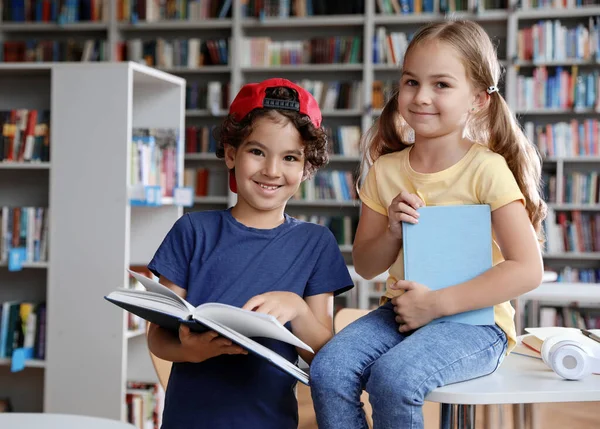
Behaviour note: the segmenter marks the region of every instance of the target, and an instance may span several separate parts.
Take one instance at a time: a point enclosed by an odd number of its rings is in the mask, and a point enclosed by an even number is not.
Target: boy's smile
[[[263,117],[256,120],[252,128],[252,132],[238,148],[227,147],[225,159],[229,169],[235,169],[235,176],[237,184],[238,203],[236,207],[236,217],[254,216],[259,213],[263,216],[272,213],[274,219],[281,221],[287,201],[295,194],[304,177],[305,158],[304,153],[304,142],[294,124],[279,116],[275,118],[269,117]]]

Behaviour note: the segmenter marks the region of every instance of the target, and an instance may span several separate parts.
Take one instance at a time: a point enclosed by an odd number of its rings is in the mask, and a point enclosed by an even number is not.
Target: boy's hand
[[[298,295],[291,292],[278,291],[274,292],[269,292],[255,296],[248,301],[242,308],[247,310],[254,311],[261,313],[269,314],[275,317],[283,324],[294,319],[299,316],[306,314],[309,309],[305,301]]]
[[[211,331],[200,333],[191,332],[189,327],[182,324],[179,329],[179,337],[186,362],[198,363],[223,354],[247,354],[248,352],[228,339],[220,336],[217,332]]]
[[[399,280],[389,287],[394,290],[404,290],[404,293],[392,299],[392,303],[396,314],[396,320],[400,325],[398,330],[402,333],[414,330],[425,325],[431,321],[441,316],[437,304],[435,292],[423,285],[412,281]]]
[[[417,209],[425,205],[421,198],[415,194],[410,193],[406,191],[401,191],[392,201],[388,209],[388,226],[389,230],[394,237],[398,239],[402,239],[402,222],[408,222],[413,224],[418,223],[419,214],[418,214]]]

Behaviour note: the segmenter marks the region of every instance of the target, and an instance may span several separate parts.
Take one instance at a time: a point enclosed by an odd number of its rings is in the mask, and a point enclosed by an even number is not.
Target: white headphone
[[[596,358],[588,346],[576,340],[572,336],[560,335],[555,335],[544,340],[541,349],[541,354],[543,362],[551,368],[555,373],[564,378],[570,380],[579,380],[593,373],[600,373],[600,359]]]

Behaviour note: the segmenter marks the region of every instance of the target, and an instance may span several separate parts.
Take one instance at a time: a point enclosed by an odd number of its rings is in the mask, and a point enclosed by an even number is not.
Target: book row
[[[14,109],[9,111],[0,111],[0,129],[2,133],[0,140],[0,162],[48,162],[50,157],[50,139],[49,124],[50,118],[49,111],[32,109]]]
[[[568,212],[555,212],[549,208],[547,217],[545,221],[545,227],[547,239],[546,246],[546,251],[551,254],[557,254],[568,252],[600,252],[600,213],[589,213],[576,210]]]
[[[167,20],[182,20],[197,21],[216,18],[226,18],[231,17],[231,12],[232,0],[147,0],[143,1],[117,0],[117,20],[122,21],[129,21],[135,23],[139,21],[152,22]]]
[[[520,60],[539,62],[550,61],[585,60],[586,61],[595,60],[600,53],[600,17],[589,17],[587,25],[579,23],[573,29],[563,25],[561,20],[547,20],[541,21],[528,28],[518,30],[517,49],[517,55]]]
[[[337,15],[360,14],[364,13],[364,0],[327,1],[317,0],[249,0],[242,3],[242,16],[260,18],[278,18],[301,17],[324,15]]]
[[[581,309],[574,306],[570,307],[544,307],[546,306],[540,308],[539,319],[539,327],[552,327],[554,326],[569,327],[581,329],[600,329],[600,314],[598,310],[588,309]]]
[[[588,268],[583,268],[567,266],[560,270],[557,274],[558,274],[557,282],[584,283],[600,283],[600,269]]]
[[[86,40],[73,39],[61,40],[44,40],[30,39],[25,41],[13,40],[3,42],[0,46],[0,62],[50,62],[69,61],[73,62],[86,61],[109,61],[109,55],[108,42],[105,40],[94,40],[90,39]]]
[[[29,348],[33,349],[32,358],[42,360],[45,358],[46,337],[46,303],[41,303],[27,302],[7,301],[0,304],[0,358],[11,358],[15,350],[19,348]]]
[[[339,170],[327,170],[317,172],[314,177],[303,182],[297,192],[291,199],[312,201],[317,200],[356,201],[357,197],[357,193],[355,187],[355,181],[352,172]]]
[[[229,63],[229,39],[217,39],[205,40],[198,38],[168,40],[163,38],[159,38],[155,40],[146,40],[135,38],[120,42],[116,46],[117,61],[127,60],[161,68],[181,67],[190,68],[197,68],[209,65],[225,65]]]
[[[596,205],[600,204],[600,181],[597,171],[585,173],[575,172],[567,173],[559,179],[563,181],[563,195],[557,195],[557,176],[543,173],[544,191],[545,199],[549,202],[554,203],[581,204]]]
[[[97,22],[105,20],[107,16],[106,3],[102,0],[31,0],[27,1],[7,0],[3,2],[0,0],[0,14],[3,22],[57,22],[61,24],[80,22]]]
[[[7,263],[12,249],[22,249],[25,254],[20,258],[22,263],[42,262],[48,260],[48,239],[49,209],[41,207],[10,207],[4,206],[0,208],[0,263]]]
[[[533,109],[595,109],[600,111],[600,71],[585,72],[580,70],[578,66],[571,66],[570,71],[558,66],[550,73],[546,67],[538,67],[534,69],[531,77],[520,75],[517,80],[516,92],[517,96],[517,109],[522,111]]]
[[[588,156],[600,156],[600,143],[599,131],[600,121],[596,119],[588,119],[581,121],[573,119],[567,123],[563,121],[550,124],[542,124],[529,121],[525,122],[524,126],[524,130],[529,140],[535,144],[544,157],[565,157]]]
[[[362,60],[362,38],[358,36],[338,36],[326,38],[313,38],[306,40],[275,41],[268,37],[243,38],[241,45],[241,67],[262,67],[286,65],[311,64],[360,64]]]
[[[139,195],[145,193],[144,188],[150,186],[159,186],[163,197],[172,197],[176,186],[177,168],[177,153],[179,141],[178,131],[170,128],[133,128],[132,133],[131,156],[130,177],[129,181],[132,199],[146,200]]]

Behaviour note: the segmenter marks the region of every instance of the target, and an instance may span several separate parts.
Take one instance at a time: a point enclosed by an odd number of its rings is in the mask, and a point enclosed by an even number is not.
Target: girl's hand
[[[235,344],[230,340],[224,337],[219,336],[219,334],[213,331],[198,333],[191,332],[189,327],[182,324],[179,329],[179,336],[182,348],[186,361],[195,363],[202,362],[213,357],[225,354],[233,355],[236,354],[248,354],[246,350]]]
[[[421,198],[415,194],[410,193],[406,191],[401,191],[392,201],[388,209],[388,227],[393,236],[398,239],[402,239],[402,222],[408,222],[413,224],[418,223],[419,214],[416,210],[425,205]]]
[[[305,301],[298,295],[292,292],[277,291],[269,292],[255,296],[248,301],[242,308],[247,310],[254,311],[261,313],[269,314],[275,317],[283,324],[294,319],[299,316],[306,314],[309,309]]]
[[[423,285],[415,282],[403,280],[399,280],[390,286],[391,289],[398,290],[404,290],[404,293],[392,299],[394,310],[397,313],[396,320],[400,325],[399,332],[407,332],[416,329],[425,325],[431,321],[441,316],[437,306],[436,296],[434,291]]]

